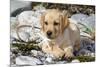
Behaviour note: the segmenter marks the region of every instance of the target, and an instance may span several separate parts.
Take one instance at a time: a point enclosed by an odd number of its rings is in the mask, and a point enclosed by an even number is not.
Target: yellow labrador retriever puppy
[[[42,49],[44,52],[49,53],[53,55],[58,58],[62,57],[63,56],[67,57],[67,58],[75,56],[73,54],[74,49],[75,50],[78,50],[80,47],[80,33],[78,27],[68,19],[66,15],[60,11],[55,9],[49,9],[41,16],[41,20],[42,30],[45,35],[49,40],[50,38],[49,45],[49,46],[45,44],[43,44]]]

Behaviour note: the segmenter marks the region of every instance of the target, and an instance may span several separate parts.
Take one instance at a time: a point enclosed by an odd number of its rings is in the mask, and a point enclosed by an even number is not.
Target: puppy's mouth
[[[50,39],[54,39],[54,37],[50,36],[47,35],[47,38]]]

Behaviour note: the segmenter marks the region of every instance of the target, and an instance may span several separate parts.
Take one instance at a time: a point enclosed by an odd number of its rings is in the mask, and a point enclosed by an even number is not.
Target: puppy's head
[[[49,9],[51,10],[47,10],[47,12],[41,16],[41,20],[42,30],[49,39],[54,39],[64,32],[64,30],[67,26],[68,28],[69,22],[67,16],[63,14],[63,13],[58,10],[54,9]]]

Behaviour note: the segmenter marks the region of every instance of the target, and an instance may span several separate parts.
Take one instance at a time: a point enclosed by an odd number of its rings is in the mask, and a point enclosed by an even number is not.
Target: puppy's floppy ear
[[[60,17],[60,25],[61,33],[63,33],[65,29],[69,26],[70,23],[66,14],[61,14]]]
[[[41,25],[41,30],[44,31],[44,26],[45,14],[41,15],[40,21]]]

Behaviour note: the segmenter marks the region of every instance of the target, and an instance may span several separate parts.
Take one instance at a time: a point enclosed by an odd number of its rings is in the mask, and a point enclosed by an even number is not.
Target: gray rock
[[[95,29],[95,15],[93,14],[91,15],[84,20],[84,24],[85,22],[87,26],[92,28]]]
[[[45,59],[47,58],[43,57],[41,59],[42,62],[45,62]]]
[[[35,27],[40,28],[40,19],[39,19],[42,13],[43,13],[42,9],[40,10],[36,10],[35,12],[33,11],[24,11],[20,14],[17,16],[18,21],[22,24],[29,25],[31,25]]]
[[[34,62],[38,65],[42,65],[43,63],[38,59],[34,58]]]
[[[39,12],[38,11],[34,11],[36,12],[29,10],[31,11],[24,11],[20,14],[17,16],[17,18],[20,24],[33,26],[38,28],[39,27],[40,29],[40,21],[39,17],[41,16]]]
[[[21,40],[25,41],[26,42],[30,41],[30,38],[32,35],[30,33],[33,33],[32,28],[31,27],[27,27],[27,26],[26,27],[23,27],[19,29],[18,33],[19,33],[19,36]],[[34,36],[34,35],[33,36]]]
[[[40,32],[35,32],[35,28],[33,31],[32,27],[26,27],[28,26],[20,28],[18,34],[19,32],[19,35],[20,39],[26,42],[31,41],[37,40],[35,41],[40,42],[41,42],[42,39],[39,38],[41,37],[36,34]]]
[[[87,30],[87,28],[90,30],[90,32],[88,31],[88,33],[91,33],[91,34],[95,32],[95,15],[93,14],[87,17],[87,18],[82,21],[82,24],[84,24],[86,27],[84,27],[83,28],[81,27],[80,31],[81,30],[81,35],[87,36],[88,37],[92,38],[92,35],[88,34],[87,33],[83,32]],[[87,28],[86,27],[87,27]]]
[[[31,50],[31,52],[33,56],[37,56],[38,55],[38,51],[34,50]]]
[[[78,22],[82,22],[89,16],[84,14],[79,13],[81,14],[75,14],[71,16],[71,19],[73,19],[77,21]]]
[[[91,53],[91,57],[95,57],[95,53]]]
[[[83,14],[79,13],[81,14],[76,14],[72,15],[71,19],[75,20],[76,21],[77,21],[78,26],[80,29],[80,34],[81,36],[85,36],[91,38],[92,38],[92,35],[88,34],[89,33],[91,33],[91,34],[94,33],[95,29],[95,14],[91,14],[90,16]],[[89,30],[87,31],[87,29],[88,27]],[[85,33],[84,31],[85,31],[86,31]],[[82,26],[82,24],[83,24],[83,25]],[[84,27],[84,25],[85,25],[85,26]],[[86,32],[87,32],[89,32],[87,33]]]
[[[16,58],[16,65],[39,65],[43,63],[39,60],[39,59],[27,56],[20,56]]]
[[[32,56],[34,56],[38,58],[39,59],[40,59],[45,57],[45,55],[42,51],[32,50],[31,51]]]
[[[86,49],[81,49],[78,53],[79,56],[91,56],[91,51],[90,51]]]
[[[94,41],[91,40],[85,37],[81,37],[81,43],[80,41],[81,47],[81,48],[79,52],[78,51],[78,55],[87,56],[89,56],[94,57],[95,55],[95,45]]]
[[[41,12],[40,10],[40,12],[38,11],[32,12],[34,11],[25,11],[23,12],[17,16],[17,18],[20,26],[21,25],[28,25],[32,27],[25,26],[19,29],[20,33],[19,31],[20,40],[21,39],[26,42],[36,40],[37,42],[41,42],[42,38],[37,34],[40,33],[40,28],[41,28],[39,16],[40,18],[41,14],[40,16]]]
[[[57,60],[56,59],[53,55],[49,54],[45,54],[46,59],[45,60],[45,64],[54,64],[56,62],[53,60]]]
[[[48,59],[47,57],[45,61],[49,63],[51,63],[53,61],[51,57],[48,57]]]
[[[17,19],[19,23],[19,25],[28,25],[32,26],[35,20],[33,19],[35,19],[34,15],[34,11],[30,11],[32,10],[28,11],[24,11],[17,16]]]
[[[46,9],[42,6],[41,5],[39,6],[34,7],[34,10],[36,11],[29,10],[31,11],[24,11],[19,14],[19,16],[18,14],[16,18],[12,18],[11,21],[12,22],[14,23],[12,24],[11,25],[12,28],[10,29],[12,30],[11,35],[11,42],[13,42],[15,38],[16,39],[20,40],[20,39],[26,42],[30,41],[34,41],[34,40],[38,43],[40,43],[43,39],[39,34],[38,36],[38,32],[40,35],[40,30],[41,26],[40,23],[40,19],[39,19],[41,15],[45,12]],[[17,26],[20,25],[18,26],[25,25],[29,25],[27,26],[21,27],[18,32],[19,36],[20,37],[17,36],[16,31],[15,29],[17,28],[13,26]],[[28,27],[29,26],[31,27]]]
[[[80,40],[81,48],[81,49],[85,49],[91,51],[91,52],[95,52],[95,45],[94,41],[93,41],[90,39],[86,37],[81,37],[81,42]]]
[[[44,56],[45,55],[42,51],[38,51],[38,55],[40,56]]]

